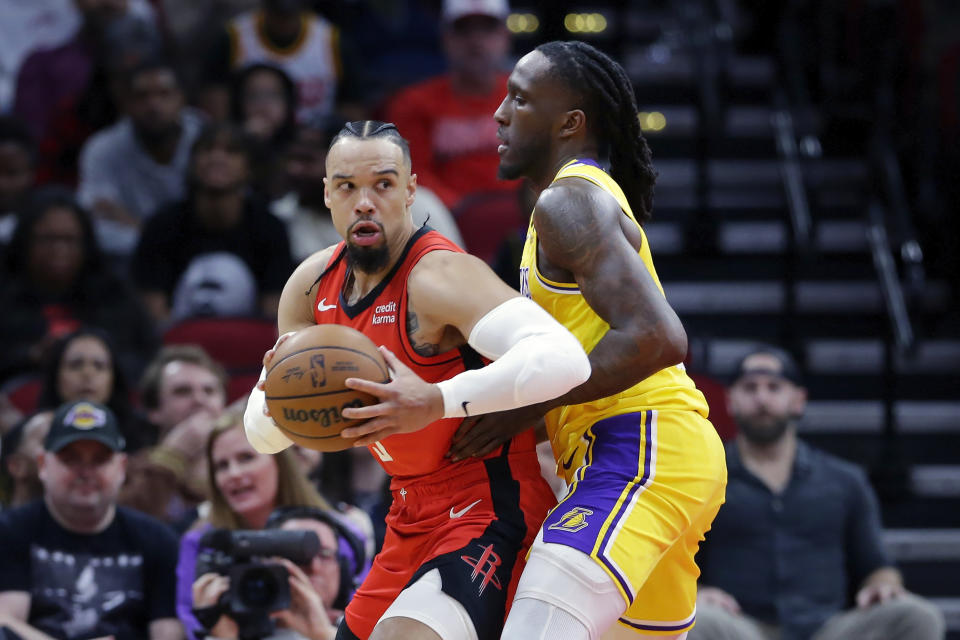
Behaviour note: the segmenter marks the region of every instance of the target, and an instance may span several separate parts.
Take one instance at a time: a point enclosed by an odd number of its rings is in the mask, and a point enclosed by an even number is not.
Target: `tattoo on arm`
[[[440,351],[439,344],[424,342],[418,342],[415,335],[419,328],[419,321],[417,315],[412,311],[408,310],[406,320],[408,337],[414,350],[417,354],[426,357],[436,356]]]

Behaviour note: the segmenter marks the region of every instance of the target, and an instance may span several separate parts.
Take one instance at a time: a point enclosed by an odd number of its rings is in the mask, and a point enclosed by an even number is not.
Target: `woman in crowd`
[[[83,326],[94,326],[105,330],[117,344],[116,361],[126,377],[137,376],[156,345],[156,337],[150,319],[127,283],[109,270],[98,247],[90,217],[77,203],[70,191],[51,187],[39,190],[20,218],[0,269],[0,307],[5,311],[0,317],[0,383],[18,375],[38,373],[49,348],[56,339]]]
[[[202,627],[192,613],[192,586],[196,578],[196,568],[200,537],[211,528],[238,529],[263,529],[274,508],[285,506],[308,506],[326,509],[331,508],[315,489],[302,471],[291,450],[275,455],[261,454],[254,450],[247,440],[242,426],[242,416],[237,412],[229,412],[220,418],[211,433],[206,449],[210,492],[209,504],[201,507],[202,516],[182,538],[177,574],[177,612],[190,637],[195,638]]]

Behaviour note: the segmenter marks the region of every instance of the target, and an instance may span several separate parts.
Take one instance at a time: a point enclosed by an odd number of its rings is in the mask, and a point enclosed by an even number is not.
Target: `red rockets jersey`
[[[334,323],[349,326],[365,334],[377,345],[384,345],[424,380],[433,383],[448,379],[469,368],[479,368],[485,364],[482,358],[468,345],[433,356],[421,356],[414,351],[407,334],[407,281],[409,273],[425,254],[438,250],[464,252],[441,234],[424,227],[414,234],[393,269],[378,286],[355,304],[348,305],[342,293],[349,269],[344,242],[338,245],[320,280],[314,304],[314,319],[319,324]],[[414,433],[393,435],[368,448],[396,483],[401,481],[409,487],[413,476],[421,476],[452,465],[444,456],[461,421],[456,418],[439,420]],[[511,454],[526,448],[515,446],[511,446]],[[528,432],[531,447],[533,446],[532,432]],[[475,464],[467,460],[455,464]],[[501,453],[499,449],[490,455]]]

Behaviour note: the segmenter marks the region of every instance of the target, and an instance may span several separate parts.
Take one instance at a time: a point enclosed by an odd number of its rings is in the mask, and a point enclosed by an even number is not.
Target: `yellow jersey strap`
[[[595,161],[591,159],[574,159],[563,165],[555,176],[554,181],[564,178],[577,177],[590,181],[606,191],[616,199],[621,209],[632,219],[636,222],[636,219],[622,190],[613,178]]]

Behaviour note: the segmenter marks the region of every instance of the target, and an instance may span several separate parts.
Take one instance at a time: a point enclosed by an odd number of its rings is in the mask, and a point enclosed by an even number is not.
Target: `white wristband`
[[[468,343],[480,353],[495,361],[483,368],[463,372],[452,378],[438,383],[444,402],[444,417],[463,417],[516,408],[548,400],[561,395],[588,379],[591,371],[588,357],[577,339],[565,328],[537,304],[523,297],[515,297],[496,307],[478,321],[471,332]]]
[[[249,396],[243,419],[246,436],[251,445],[260,453],[271,454],[277,453],[291,446],[293,442],[277,427],[272,418],[264,415],[263,410],[265,402],[265,393],[255,386]],[[267,371],[263,368],[259,381],[265,380]]]

